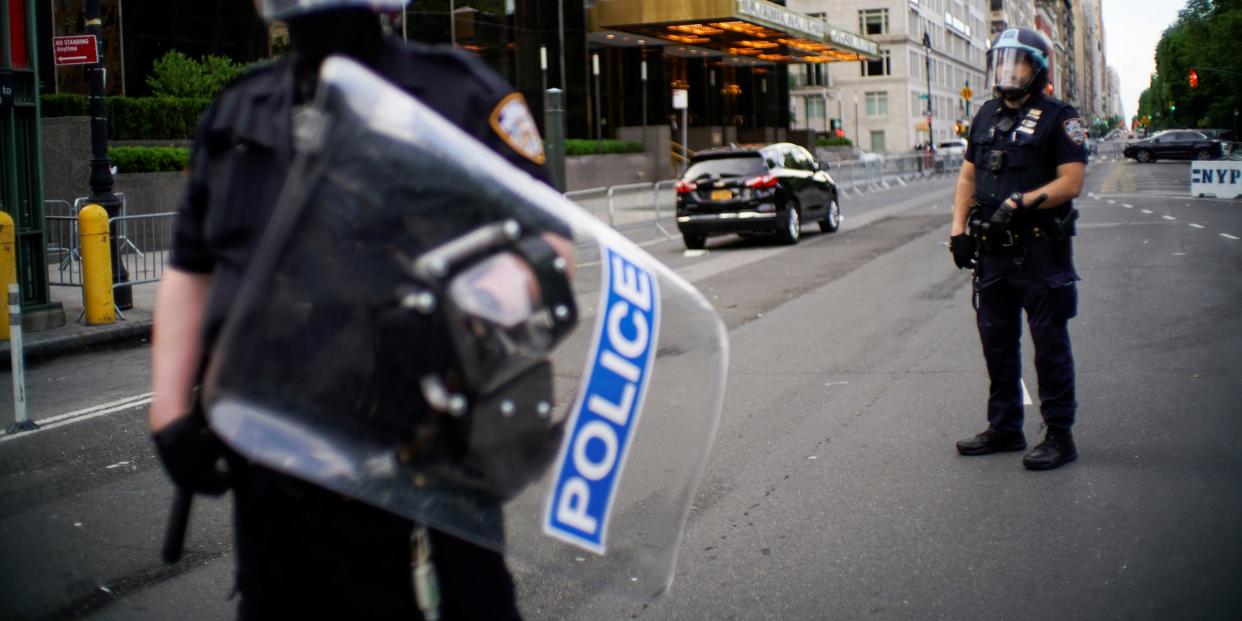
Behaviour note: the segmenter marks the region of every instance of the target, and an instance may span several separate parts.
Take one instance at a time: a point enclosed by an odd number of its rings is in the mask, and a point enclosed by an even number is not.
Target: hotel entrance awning
[[[814,63],[863,60],[879,58],[879,46],[874,41],[830,26],[823,20],[762,0],[598,0],[588,19],[590,31],[606,30],[626,32],[676,43],[711,49],[733,56],[785,63]]]

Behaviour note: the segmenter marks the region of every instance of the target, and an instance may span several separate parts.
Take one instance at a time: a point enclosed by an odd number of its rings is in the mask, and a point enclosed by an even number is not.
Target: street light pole
[[[927,91],[927,100],[929,141],[929,145],[934,145],[935,143],[933,124],[934,114],[933,101],[931,87],[931,53],[932,49],[929,31],[925,31],[923,35],[923,44],[925,48],[926,75]]]
[[[559,87],[562,91],[567,92],[565,61],[565,37],[564,14],[564,0],[558,0],[558,32],[559,42],[558,47],[560,80]]]
[[[643,58],[640,64],[642,88],[641,98],[642,122],[644,143],[646,141],[647,127],[648,121],[647,100],[647,89],[648,83],[647,62],[645,56],[645,46],[641,51]]]
[[[602,146],[602,114],[600,106],[600,66],[599,53],[592,55],[592,64],[595,92],[594,102],[596,122],[595,127],[597,146],[597,153],[602,151]]]
[[[111,220],[121,215],[121,201],[113,192],[114,184],[108,152],[107,128],[108,124],[105,96],[105,84],[106,72],[100,0],[87,0],[84,7],[87,33],[94,36],[97,43],[98,62],[85,68],[89,86],[88,113],[91,118],[91,154],[89,183],[91,190],[90,201],[103,207]],[[114,225],[110,231],[110,253],[112,257],[112,276],[114,284],[128,281],[128,275],[117,254],[117,232]],[[132,289],[127,286],[113,289],[114,301],[117,308],[123,310],[132,308]]]

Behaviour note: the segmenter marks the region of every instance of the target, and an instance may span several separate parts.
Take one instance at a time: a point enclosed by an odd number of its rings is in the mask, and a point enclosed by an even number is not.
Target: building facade
[[[865,62],[832,64],[824,75],[808,69],[794,74],[791,107],[793,111],[792,127],[818,131],[839,124],[845,136],[862,149],[875,152],[901,152],[932,141],[939,144],[962,134],[977,106],[989,97],[983,87],[986,49],[990,38],[991,12],[987,0],[790,0],[789,7],[813,15],[823,15],[830,24],[854,31],[881,44],[881,58]],[[930,44],[930,59],[924,41],[925,33]]]
[[[107,95],[138,96],[151,94],[145,81],[156,61],[171,49],[195,58],[210,54],[229,57],[244,63],[268,57],[271,52],[267,30],[255,11],[253,0],[101,0],[102,32],[107,81]],[[38,26],[40,34],[40,78],[46,92],[87,93],[84,69],[80,66],[58,67],[53,64],[51,38],[85,33],[83,0],[51,0],[38,3]]]
[[[681,113],[673,108],[673,91],[688,90],[687,131],[690,149],[739,142],[768,142],[787,139],[790,125],[789,71],[802,72],[804,67],[880,60],[877,42],[786,6],[784,0],[696,0],[690,3],[661,0],[597,0],[586,2],[531,0],[412,0],[405,10],[384,16],[389,33],[414,41],[454,45],[478,55],[524,95],[542,129],[545,92],[550,88],[562,89],[568,138],[635,138],[633,127],[668,127],[672,136],[680,134]],[[103,0],[103,32],[109,95],[147,95],[146,79],[154,62],[171,49],[194,57],[217,53],[245,63],[278,55],[288,48],[286,31],[280,24],[268,25],[256,14],[253,0]],[[42,77],[46,91],[86,93],[81,67],[55,69],[51,60],[51,36],[84,33],[82,0],[49,0],[40,9]]]
[[[994,35],[1008,28],[1035,28],[1035,0],[989,0],[991,21],[990,32]]]
[[[475,52],[509,79],[536,111],[542,108],[546,88],[563,88],[568,136],[579,138],[633,137],[635,128],[666,126],[679,141],[681,116],[672,104],[674,90],[687,90],[686,133],[690,150],[736,142],[768,142],[790,138],[789,73],[804,68],[878,57],[879,47],[875,42],[835,27],[779,2],[760,0],[697,0],[693,2],[668,2],[664,0],[597,0],[593,2],[550,2],[534,0],[487,0],[471,2],[413,0],[399,25],[409,38],[432,43],[450,43]]]

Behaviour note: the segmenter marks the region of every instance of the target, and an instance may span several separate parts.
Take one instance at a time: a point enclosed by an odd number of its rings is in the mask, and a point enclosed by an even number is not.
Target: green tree
[[[1232,128],[1237,132],[1235,110],[1242,108],[1242,56],[1237,53],[1235,47],[1242,38],[1242,0],[1189,0],[1176,21],[1166,30],[1157,46],[1155,57],[1157,72],[1140,98],[1138,117],[1151,116],[1153,129],[1176,127]],[[1188,79],[1192,68],[1198,74],[1198,87],[1192,88]]]
[[[246,70],[246,66],[226,57],[211,55],[195,60],[176,50],[171,50],[155,62],[151,74],[146,80],[156,97],[212,98],[226,85],[237,76]]]

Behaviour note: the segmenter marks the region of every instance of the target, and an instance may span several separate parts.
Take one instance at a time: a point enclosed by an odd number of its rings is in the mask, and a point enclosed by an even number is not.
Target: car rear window
[[[708,159],[692,163],[683,177],[690,180],[708,177],[735,177],[761,175],[768,172],[762,158],[757,154],[749,154],[736,156]]]

